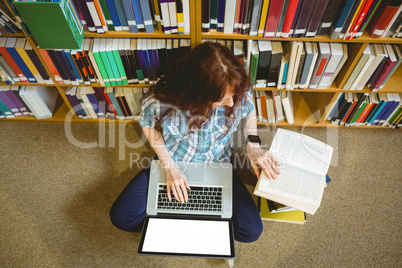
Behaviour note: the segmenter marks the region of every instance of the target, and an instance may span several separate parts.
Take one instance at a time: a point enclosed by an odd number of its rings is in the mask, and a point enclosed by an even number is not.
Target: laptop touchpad
[[[194,162],[188,163],[190,162],[176,162],[177,167],[183,172],[189,182],[196,182],[203,181],[204,165],[204,163]],[[191,165],[191,168],[188,167]]]

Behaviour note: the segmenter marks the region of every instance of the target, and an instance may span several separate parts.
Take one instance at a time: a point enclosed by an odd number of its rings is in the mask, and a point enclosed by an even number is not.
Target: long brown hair
[[[188,128],[190,132],[201,127],[213,114],[213,109],[212,104],[221,100],[228,91],[233,94],[234,105],[231,107],[226,106],[227,124],[231,125],[235,121],[234,109],[241,101],[245,96],[246,91],[251,87],[250,79],[247,75],[243,65],[234,55],[230,49],[217,43],[205,42],[194,48],[187,56],[176,63],[176,68],[172,70],[165,76],[154,86],[150,88],[150,93],[156,99],[163,103],[168,104],[184,112],[188,113],[189,117],[196,117],[196,120],[192,120]],[[155,127],[160,133],[162,129],[161,125],[164,119],[173,109],[168,109],[157,122]]]

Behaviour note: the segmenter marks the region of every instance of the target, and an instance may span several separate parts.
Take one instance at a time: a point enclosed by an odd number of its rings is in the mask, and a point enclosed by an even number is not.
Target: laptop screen
[[[167,255],[217,257],[234,257],[234,244],[231,226],[231,222],[218,220],[188,219],[164,218],[154,218],[150,217],[146,223],[141,240],[139,251],[140,254],[158,254]]]

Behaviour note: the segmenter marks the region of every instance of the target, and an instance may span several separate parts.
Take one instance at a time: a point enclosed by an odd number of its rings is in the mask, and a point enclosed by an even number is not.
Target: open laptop
[[[177,166],[185,175],[191,190],[188,190],[188,202],[182,204],[174,199],[173,193],[171,202],[167,200],[165,173],[160,160],[153,160],[151,164],[146,211],[148,215],[145,221],[138,250],[138,254],[149,255],[182,256],[193,257],[222,258],[235,258],[233,224],[231,220],[232,214],[232,167],[231,163],[193,162],[175,162]]]

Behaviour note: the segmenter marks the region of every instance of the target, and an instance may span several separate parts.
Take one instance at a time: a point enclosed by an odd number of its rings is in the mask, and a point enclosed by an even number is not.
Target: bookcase
[[[266,40],[286,42],[296,41],[321,42],[335,42],[346,43],[348,46],[348,59],[340,72],[330,87],[326,89],[296,89],[292,90],[294,109],[294,123],[290,124],[285,121],[273,124],[278,126],[313,127],[341,127],[324,120],[331,106],[342,92],[355,92],[342,89],[367,46],[374,43],[402,44],[401,38],[372,38],[365,32],[360,38],[351,40],[331,39],[327,36],[305,37],[281,39],[283,38],[268,38],[238,34],[226,34],[219,32],[214,32],[204,33],[202,30],[202,0],[190,1],[190,34],[186,35],[166,34],[160,30],[152,33],[140,32],[142,33],[131,33],[127,31],[111,31],[106,34],[102,34],[91,32],[85,32],[85,38],[147,38],[177,39],[183,38],[190,39],[192,47],[202,43],[203,40],[213,39],[236,40]],[[66,96],[66,90],[69,85],[61,85],[55,82],[54,78],[45,63],[37,49],[37,46],[34,39],[30,36],[21,33],[10,36],[25,37],[31,45],[38,57],[41,61],[54,83],[53,85],[62,96],[64,103],[57,111],[52,118],[40,120],[41,121],[60,122],[64,122],[68,113],[73,110]],[[385,93],[402,93],[401,85],[402,81],[402,68],[399,67],[380,92]],[[67,117],[74,122],[108,122],[112,120],[105,118],[95,119],[80,119],[75,115]],[[21,116],[5,120],[9,121],[37,121],[36,117]],[[284,91],[285,89],[270,88],[255,88],[254,90]],[[146,84],[122,85],[122,87],[146,87],[151,86]],[[358,93],[371,93],[370,89],[366,87]],[[366,128],[374,128],[383,129],[382,127],[368,126],[358,126]],[[92,87],[102,87],[99,83],[89,85]],[[258,125],[271,125],[274,123],[265,123],[259,122]],[[120,120],[113,120],[118,123]]]

